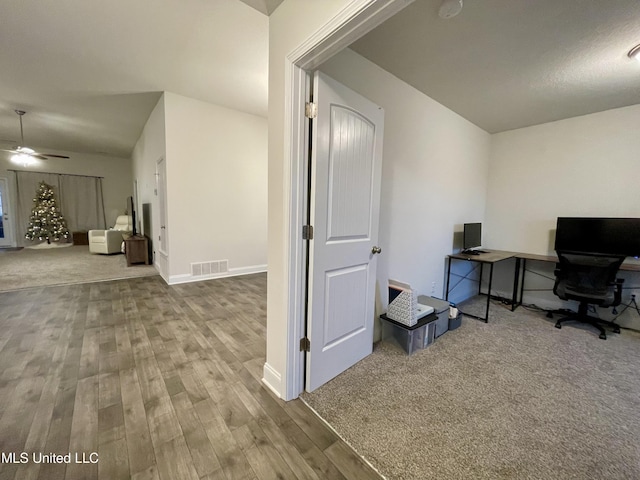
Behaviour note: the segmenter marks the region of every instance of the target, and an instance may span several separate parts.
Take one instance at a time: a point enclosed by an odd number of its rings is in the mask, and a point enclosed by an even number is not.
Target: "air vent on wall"
[[[201,262],[195,263],[191,263],[191,272],[192,276],[206,276],[215,275],[228,272],[228,260],[221,260],[217,261]]]

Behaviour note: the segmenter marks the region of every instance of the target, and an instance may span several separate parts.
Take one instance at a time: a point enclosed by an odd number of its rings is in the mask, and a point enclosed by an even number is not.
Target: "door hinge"
[[[306,337],[304,337],[300,339],[300,351],[306,352],[310,352],[310,340]]]
[[[317,104],[312,102],[307,102],[305,105],[305,117],[311,119],[313,119],[317,117]]]
[[[304,225],[302,229],[302,239],[305,240],[312,240],[313,238],[313,226],[309,225]]]

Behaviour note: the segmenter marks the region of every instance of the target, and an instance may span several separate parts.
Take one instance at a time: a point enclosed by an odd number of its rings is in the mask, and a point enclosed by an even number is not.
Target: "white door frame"
[[[7,215],[9,219],[4,224],[5,241],[3,246],[16,247],[15,232],[15,225],[12,204],[11,194],[9,191],[9,180],[5,177],[0,177],[0,182],[3,186],[4,196],[4,201],[2,204],[2,215]]]
[[[162,278],[168,283],[170,278],[169,259],[168,221],[167,202],[167,167],[166,156],[162,156],[156,161],[155,170],[156,188],[155,192],[158,206],[158,218],[157,227],[153,227],[154,242],[156,234],[158,238],[157,247],[157,261],[154,262]]]
[[[415,0],[354,0],[300,46],[287,56],[285,63],[285,109],[284,113],[285,153],[284,191],[288,193],[284,214],[285,222],[285,250],[287,254],[287,347],[284,395],[285,401],[298,397],[304,388],[304,352],[300,352],[300,340],[303,336],[305,318],[304,305],[305,281],[305,246],[301,234],[305,219],[306,198],[307,192],[305,163],[307,159],[307,121],[304,115],[304,105],[308,96],[309,72],[365,34],[410,4]]]

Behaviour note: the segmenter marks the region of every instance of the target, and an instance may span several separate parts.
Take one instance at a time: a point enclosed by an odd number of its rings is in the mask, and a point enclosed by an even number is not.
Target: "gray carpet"
[[[601,341],[593,329],[568,324],[560,330],[541,313],[529,312],[522,307],[514,312],[494,303],[489,324],[464,317],[462,326],[437,339],[435,343],[409,357],[395,346],[382,342],[376,345],[373,354],[311,394],[304,393],[302,398],[387,479],[640,479],[640,333],[624,330]],[[475,308],[477,314],[479,305],[463,305],[462,310]]]
[[[159,274],[154,266],[138,265],[127,267],[124,254],[104,255],[89,254],[88,246],[76,245],[70,247],[50,249],[42,249],[0,250],[0,291],[8,291],[34,287],[83,283],[155,275]]]

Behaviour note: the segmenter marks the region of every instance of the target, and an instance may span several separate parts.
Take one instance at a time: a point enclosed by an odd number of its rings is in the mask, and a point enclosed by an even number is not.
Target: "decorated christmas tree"
[[[43,181],[36,191],[36,198],[33,199],[34,204],[29,221],[29,225],[25,234],[26,240],[47,240],[47,243],[51,243],[51,240],[58,241],[62,238],[68,238],[69,232],[64,218],[58,208],[52,187]]]

